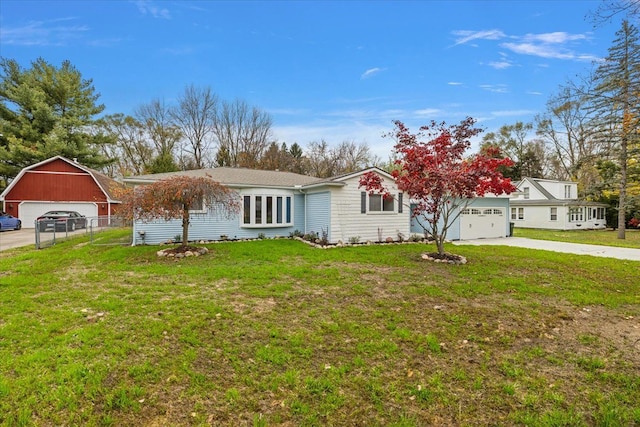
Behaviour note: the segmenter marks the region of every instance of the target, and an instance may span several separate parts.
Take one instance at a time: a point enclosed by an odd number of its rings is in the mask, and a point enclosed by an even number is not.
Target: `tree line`
[[[23,68],[15,60],[2,58],[0,65],[0,191],[24,168],[54,155],[62,155],[116,178],[126,176],[223,166],[279,170],[326,177],[354,171],[380,162],[371,152],[366,144],[347,140],[333,146],[324,140],[310,142],[304,150],[296,141],[289,146],[274,139],[272,133],[272,118],[268,113],[239,99],[230,101],[222,100],[208,87],[187,86],[177,98],[175,105],[169,105],[159,98],[138,106],[130,116],[120,113],[97,117],[105,109],[91,80],[84,79],[79,71],[67,60],[57,67],[40,58],[31,63],[30,68]]]

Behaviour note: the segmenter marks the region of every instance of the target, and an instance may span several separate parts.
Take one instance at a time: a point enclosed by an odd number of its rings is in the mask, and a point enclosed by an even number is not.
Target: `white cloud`
[[[33,21],[23,26],[15,27],[8,27],[4,25],[0,29],[0,40],[2,40],[2,44],[8,45],[31,46],[60,46],[68,44],[70,41],[78,38],[89,30],[89,27],[85,25],[62,25],[60,22],[72,21],[76,18],[65,18],[61,19],[48,21]]]
[[[508,61],[494,61],[488,63],[489,66],[495,69],[506,69],[514,65]]]
[[[272,128],[274,137],[280,142],[285,142],[290,145],[296,142],[305,149],[311,141],[319,141],[323,139],[333,146],[345,141],[353,141],[366,143],[372,153],[384,160],[388,159],[394,144],[393,140],[389,138],[385,138],[382,136],[392,130],[392,124],[384,125],[376,123],[365,123],[360,121],[348,122],[332,122],[328,124],[312,122],[286,126],[275,126]]]
[[[531,55],[545,58],[566,59],[571,59],[573,55],[566,52],[564,53],[559,51],[556,47],[545,44],[521,43],[503,43],[501,46],[519,54]]]
[[[500,46],[510,50],[515,53],[553,59],[585,61],[592,61],[600,59],[596,55],[581,53],[576,53],[571,46],[577,42],[589,40],[591,35],[585,34],[574,34],[563,32],[550,32],[552,33],[529,34],[519,37],[514,37],[516,41],[502,43]]]
[[[441,110],[433,108],[429,108],[425,109],[422,109],[414,111],[414,115],[421,117],[430,117],[438,115],[442,113]]]
[[[496,93],[508,93],[508,89],[506,85],[502,84],[493,85],[487,84],[481,84],[483,85],[479,85],[479,87],[485,90]]]
[[[377,67],[375,68],[369,69],[364,72],[361,76],[361,79],[366,79],[371,77],[383,71],[383,69]]]
[[[591,38],[585,34],[572,34],[564,32],[553,32],[551,33],[531,34],[527,34],[521,38],[523,41],[532,42],[539,42],[547,44],[564,44],[573,41],[582,40],[586,40]]]
[[[455,41],[454,46],[468,43],[472,41],[481,39],[484,40],[499,40],[507,36],[500,30],[495,29],[493,30],[484,30],[480,31],[460,30],[451,32],[457,37]]]
[[[457,37],[453,46],[469,43],[476,40],[495,40],[510,39],[510,41],[503,41],[499,46],[517,54],[536,56],[544,58],[581,61],[595,61],[600,60],[596,55],[587,53],[578,53],[573,49],[572,45],[591,39],[591,33],[575,34],[564,32],[530,33],[520,36],[507,35],[499,29],[478,31],[464,30],[453,31],[452,34]],[[487,62],[488,65],[496,69],[505,69],[513,65],[507,59],[500,61]],[[500,55],[506,57],[505,53]]]
[[[519,110],[508,110],[492,111],[491,114],[496,117],[522,116],[533,115],[538,113],[538,111],[532,110],[525,110],[521,109]]]
[[[145,15],[148,14],[155,18],[167,19],[171,19],[171,14],[167,8],[162,8],[155,6],[151,0],[139,0],[135,2],[135,3],[141,13]]]
[[[447,84],[452,86],[456,86],[463,85],[463,83],[461,82],[455,82],[451,81],[453,82],[448,82]]]

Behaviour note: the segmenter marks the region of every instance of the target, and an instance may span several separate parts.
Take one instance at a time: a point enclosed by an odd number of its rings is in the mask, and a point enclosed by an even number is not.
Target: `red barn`
[[[113,191],[122,184],[101,173],[61,156],[56,156],[23,169],[0,195],[0,201],[4,201],[4,210],[9,214],[21,219],[23,228],[34,228],[37,217],[50,210],[69,210],[76,211],[88,217],[110,217],[114,212],[114,208],[120,203],[114,196]]]

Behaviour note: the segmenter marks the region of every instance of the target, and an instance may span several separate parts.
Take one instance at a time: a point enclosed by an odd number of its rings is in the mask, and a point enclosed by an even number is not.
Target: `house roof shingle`
[[[207,176],[216,181],[229,186],[258,186],[281,187],[289,187],[302,186],[321,182],[323,179],[315,177],[288,172],[278,171],[248,169],[243,168],[220,167],[214,168],[184,171],[154,174],[143,175],[125,178],[124,181],[130,183],[148,183],[177,176],[205,177]]]

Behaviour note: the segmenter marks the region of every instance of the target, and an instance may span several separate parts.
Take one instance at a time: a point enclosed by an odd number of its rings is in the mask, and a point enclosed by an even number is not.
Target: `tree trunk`
[[[439,256],[440,255],[444,255],[444,236],[438,235],[439,236],[434,236]]]
[[[625,231],[626,227],[626,199],[627,177],[627,139],[626,135],[623,135],[621,144],[620,167],[620,187],[618,211],[618,222],[617,239],[626,239]],[[623,132],[627,131],[623,128]]]
[[[190,218],[189,213],[188,207],[185,205],[183,210],[182,225],[182,246],[186,246],[188,243],[188,232],[190,220],[188,219]]]

